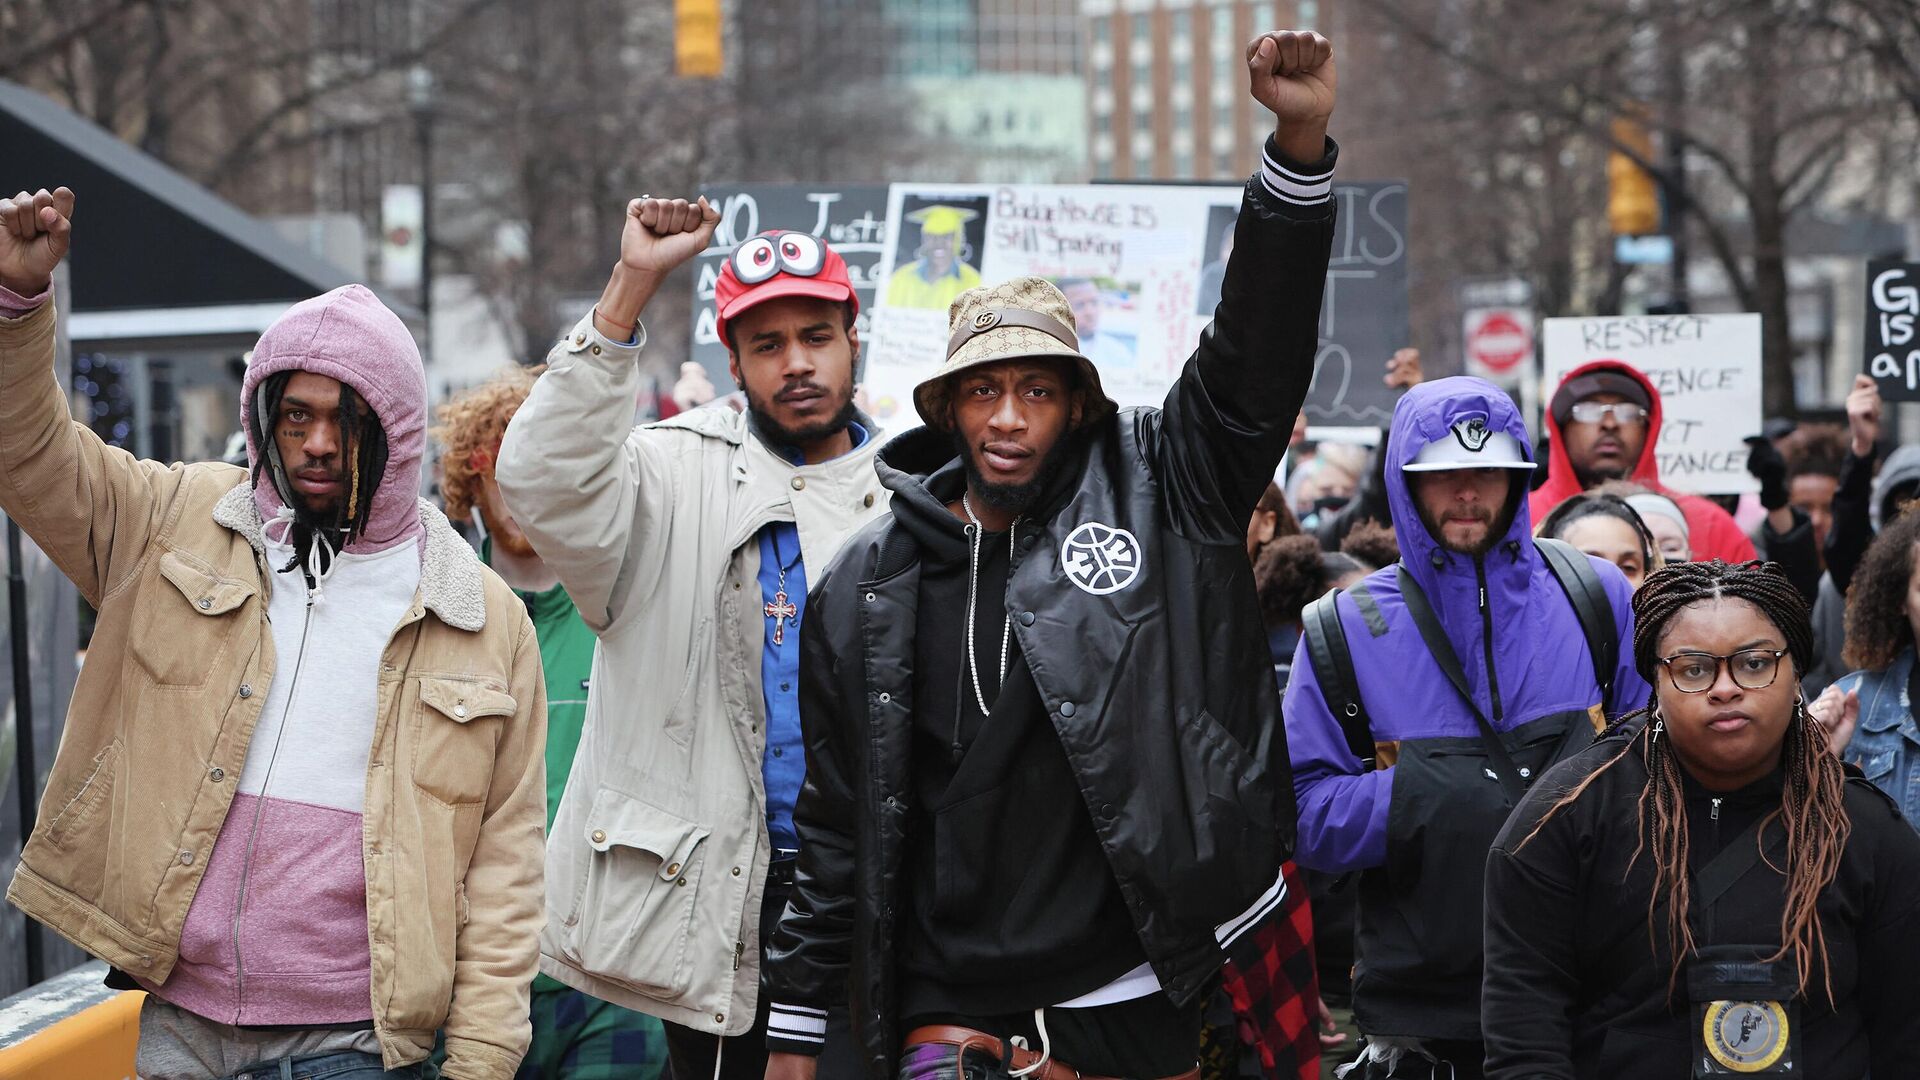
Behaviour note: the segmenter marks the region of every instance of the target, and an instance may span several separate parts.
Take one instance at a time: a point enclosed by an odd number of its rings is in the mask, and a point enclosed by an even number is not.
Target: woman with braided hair
[[[1845,773],[1796,688],[1813,650],[1805,601],[1776,565],[1713,562],[1672,564],[1650,576],[1634,598],[1636,667],[1655,688],[1650,708],[1624,717],[1589,749],[1550,770],[1520,804],[1492,848],[1487,868],[1483,1015],[1489,1080],[1759,1075],[1841,1080],[1920,1076],[1920,836],[1877,788]]]

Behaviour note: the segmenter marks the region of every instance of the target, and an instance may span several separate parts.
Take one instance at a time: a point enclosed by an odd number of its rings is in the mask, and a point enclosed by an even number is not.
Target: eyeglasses
[[[1718,680],[1722,662],[1726,664],[1735,684],[1746,690],[1762,690],[1772,685],[1778,674],[1779,660],[1788,650],[1750,649],[1725,656],[1688,650],[1656,661],[1665,666],[1676,690],[1692,694],[1707,692]]]
[[[1573,420],[1585,423],[1599,423],[1610,413],[1620,425],[1643,421],[1648,415],[1648,409],[1637,404],[1625,402],[1609,403],[1585,401],[1570,406],[1569,414]]]

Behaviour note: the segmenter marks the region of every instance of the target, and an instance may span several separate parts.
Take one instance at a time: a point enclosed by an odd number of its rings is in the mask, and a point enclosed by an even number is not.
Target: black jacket
[[[1627,869],[1637,842],[1636,804],[1648,776],[1639,752],[1631,752],[1522,846],[1548,806],[1620,750],[1645,721],[1637,718],[1546,774],[1522,802],[1494,846],[1487,868],[1483,1023],[1489,1080],[1687,1077],[1694,1019],[1684,973],[1669,1005],[1664,906],[1654,915],[1658,953],[1647,931],[1653,872],[1646,851]],[[1830,1008],[1816,963],[1813,989],[1800,998],[1800,1072],[1808,1080],[1920,1077],[1920,861],[1920,838],[1877,787],[1855,776],[1846,783],[1846,806],[1853,828],[1837,877],[1818,900],[1838,1008]],[[1767,956],[1779,945],[1786,878],[1764,865],[1755,865],[1709,909],[1689,911],[1697,946],[1763,945]],[[1779,774],[1721,798],[1716,819],[1713,793],[1687,782],[1690,869],[1695,874],[1757,821],[1779,808],[1782,782]]]
[[[1279,462],[1311,379],[1334,217],[1332,205],[1286,206],[1254,182],[1244,198],[1221,304],[1161,409],[1125,409],[1086,432],[1086,462],[1059,511],[1023,535],[1005,597],[1019,646],[1068,757],[1103,850],[1161,986],[1179,1004],[1204,991],[1224,959],[1217,928],[1277,906],[1279,864],[1290,854],[1294,816],[1278,698],[1244,541],[1247,521]],[[809,769],[794,815],[802,843],[796,887],[769,951],[770,1042],[779,1050],[807,1051],[807,1042],[781,1039],[829,1004],[847,999],[873,1077],[890,1077],[900,1048],[893,955],[908,834],[914,637],[919,589],[918,544],[890,513],[854,535],[812,589],[802,637],[801,712]],[[877,468],[897,500],[929,500],[924,476],[955,456],[948,435],[918,429],[882,450]],[[1109,559],[1116,572],[1092,576],[1088,557]],[[1018,873],[1018,867],[980,866],[974,873]]]

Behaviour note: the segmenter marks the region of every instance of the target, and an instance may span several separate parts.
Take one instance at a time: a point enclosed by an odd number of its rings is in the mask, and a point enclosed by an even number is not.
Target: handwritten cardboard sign
[[[1646,375],[1660,396],[1665,419],[1655,447],[1660,482],[1677,491],[1702,494],[1756,491],[1759,485],[1745,470],[1749,450],[1742,440],[1762,431],[1761,324],[1758,314],[1718,314],[1714,315],[1633,316],[1547,319],[1544,324],[1545,374],[1542,391],[1549,401],[1569,371],[1596,360],[1620,360]]]
[[[1080,325],[1082,349],[1099,367],[1104,388],[1121,405],[1159,405],[1190,355],[1217,305],[1242,197],[1242,185],[1053,185],[895,184],[888,195],[888,244],[882,257],[865,381],[876,420],[895,430],[917,424],[910,389],[942,362],[948,334],[947,305],[963,288],[1028,275],[1048,277],[1067,293]],[[1386,425],[1397,393],[1381,384],[1387,358],[1408,342],[1406,184],[1399,182],[1335,184],[1339,218],[1323,302],[1316,376],[1304,411],[1315,426]]]
[[[1869,262],[1867,273],[1865,346],[1865,371],[1876,379],[1884,400],[1920,401],[1920,264],[1884,260]]]

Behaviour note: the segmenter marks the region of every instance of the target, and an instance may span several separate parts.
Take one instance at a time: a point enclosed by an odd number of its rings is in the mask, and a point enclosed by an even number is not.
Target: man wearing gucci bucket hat
[[[1201,1009],[1229,943],[1284,899],[1279,867],[1291,850],[1293,810],[1278,704],[1244,541],[1247,524],[1279,461],[1310,380],[1335,209],[1329,201],[1335,148],[1325,135],[1336,84],[1330,44],[1315,33],[1260,35],[1246,50],[1253,96],[1279,116],[1261,172],[1247,184],[1219,309],[1161,408],[1117,409],[1081,348],[1069,300],[1044,279],[1024,278],[964,293],[952,304],[946,358],[913,395],[924,426],[884,447],[877,468],[894,497],[890,514],[860,531],[816,582],[803,641],[801,708],[809,771],[795,814],[802,846],[796,887],[769,954],[771,1077],[812,1076],[820,1010],[849,999],[868,1077],[925,1080],[1018,1075],[1173,1077],[1195,1072]]]
[[[805,767],[797,708],[801,626],[811,622],[806,584],[849,534],[887,505],[872,463],[878,443],[852,403],[857,304],[845,263],[824,241],[803,232],[773,232],[746,239],[727,258],[716,285],[716,324],[749,407],[694,409],[645,428],[631,425],[644,341],[639,315],[665,276],[707,247],[720,215],[705,203],[643,198],[629,205],[619,263],[596,309],[559,343],[502,441],[496,477],[509,511],[598,637],[580,745],[547,842],[548,921],[541,939],[541,971],[586,994],[664,1019],[672,1071],[678,1078],[759,1077],[767,1057],[759,971],[763,939],[783,907],[799,843],[790,818]]]

